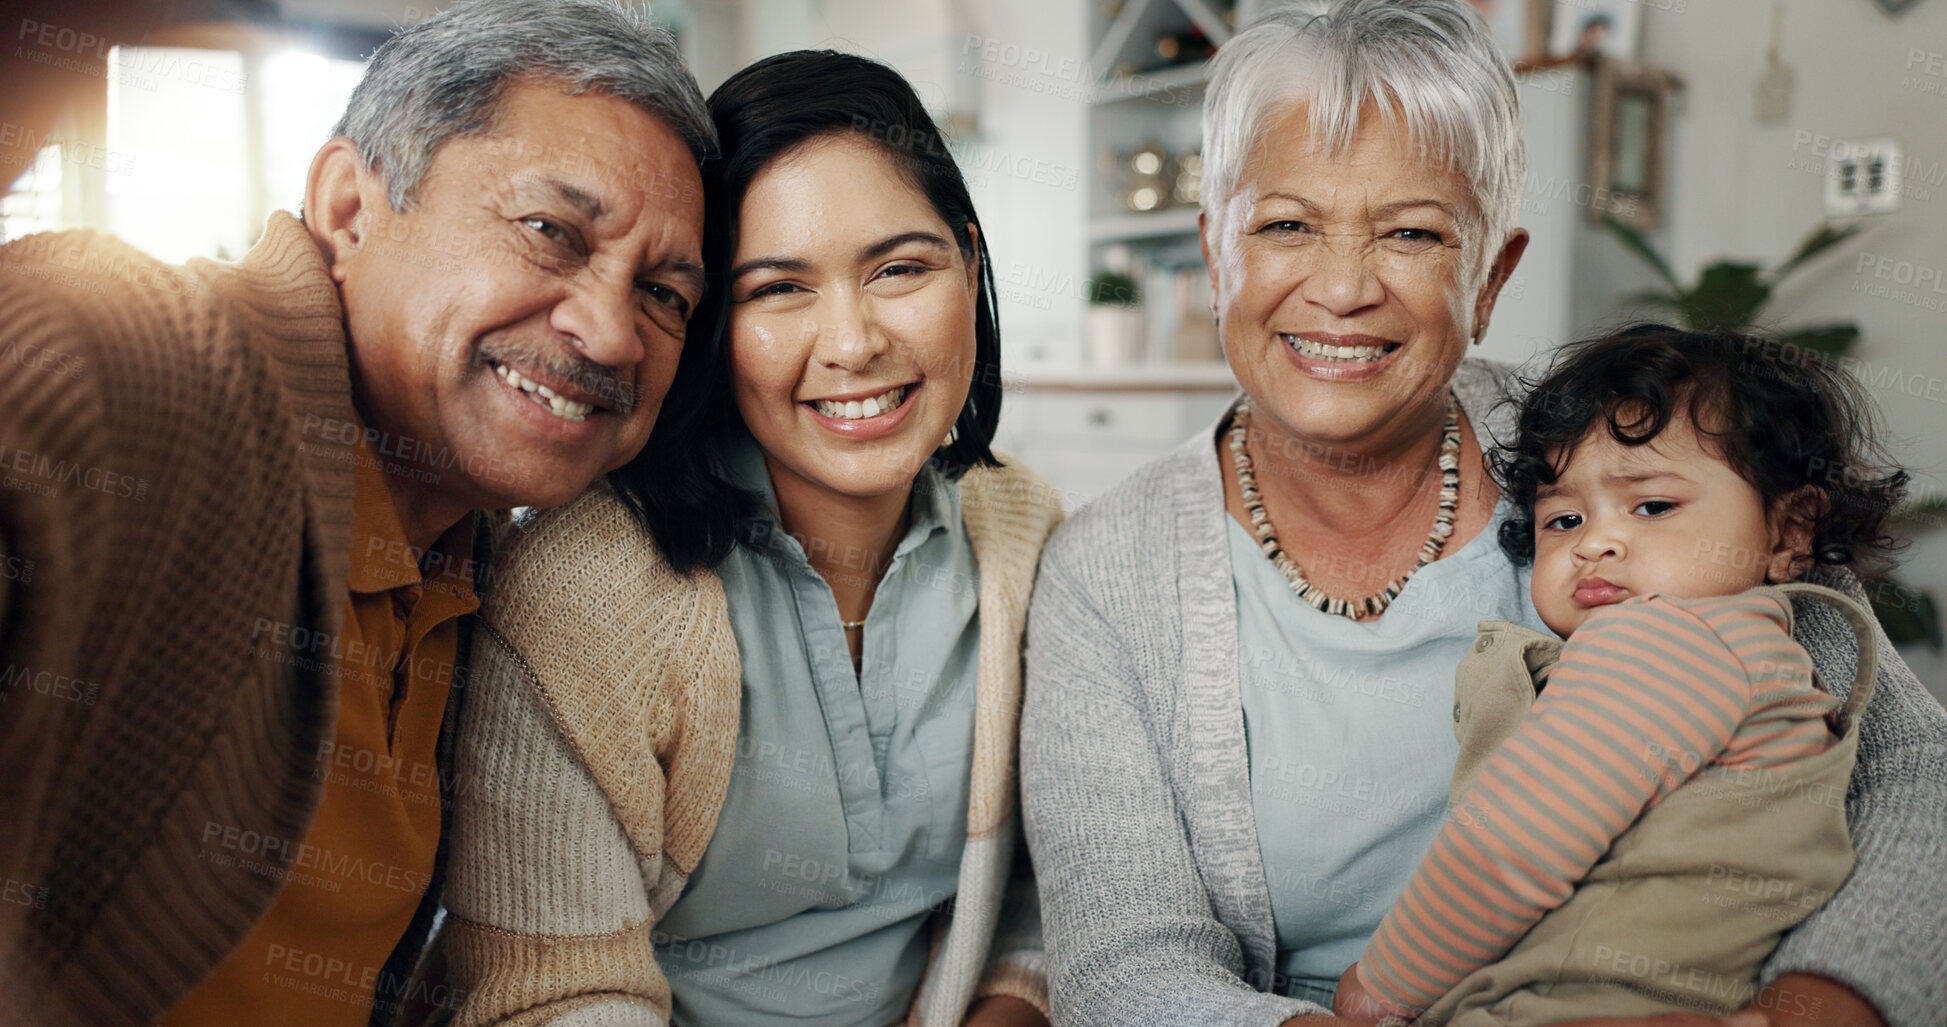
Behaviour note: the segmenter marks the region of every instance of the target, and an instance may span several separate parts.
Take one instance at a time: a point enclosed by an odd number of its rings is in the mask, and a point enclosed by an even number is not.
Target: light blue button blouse
[[[1543,629],[1529,599],[1529,569],[1515,569],[1498,550],[1497,535],[1508,510],[1503,502],[1487,527],[1458,551],[1421,569],[1381,619],[1360,623],[1317,611],[1299,599],[1244,526],[1227,517],[1238,621],[1241,697],[1245,721],[1253,809],[1277,935],[1280,993],[1328,1004],[1342,970],[1358,959],[1373,932],[1403,889],[1441,823],[1458,748],[1453,732],[1454,671],[1484,619],[1503,619]]]
[[[763,497],[763,508],[719,571],[742,664],[743,691],[737,753],[715,833],[697,870],[656,929],[656,955],[671,984],[675,1023],[682,1025],[851,1025],[879,1027],[901,1021],[919,982],[930,945],[930,915],[954,896],[965,837],[973,728],[977,647],[977,569],[961,516],[959,486],[929,465],[915,480],[908,528],[879,582],[864,630],[862,670],[855,674],[833,594],[796,541],[782,530],[762,453],[747,433],[720,445],[717,456],[729,480]]]

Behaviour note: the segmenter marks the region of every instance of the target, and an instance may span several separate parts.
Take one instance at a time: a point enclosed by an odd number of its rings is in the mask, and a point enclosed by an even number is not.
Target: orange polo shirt
[[[348,610],[342,635],[330,650],[341,666],[334,739],[320,748],[315,774],[324,782],[322,798],[293,865],[277,868],[270,861],[218,853],[241,871],[280,875],[286,883],[268,912],[234,953],[165,1020],[176,1027],[252,1024],[361,1027],[370,1019],[374,999],[397,1001],[404,981],[380,980],[381,970],[409,925],[434,870],[441,820],[436,749],[457,655],[458,618],[479,606],[472,588],[473,516],[462,519],[423,554],[409,545],[386,483],[385,465],[362,439],[357,446]]]

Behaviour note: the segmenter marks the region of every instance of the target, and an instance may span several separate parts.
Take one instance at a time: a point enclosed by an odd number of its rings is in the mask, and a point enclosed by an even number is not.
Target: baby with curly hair
[[[1499,539],[1517,565],[1532,561],[1533,607],[1557,638],[1508,622],[1486,621],[1456,673],[1455,729],[1461,744],[1447,822],[1363,955],[1343,976],[1334,1008],[1338,1016],[1426,1024],[1517,1025],[1684,1010],[1730,1013],[1753,997],[1762,965],[1785,932],[1809,915],[1846,879],[1854,861],[1844,802],[1857,744],[1856,722],[1875,681],[1873,619],[1844,594],[1800,581],[1816,564],[1841,565],[1889,551],[1886,521],[1908,478],[1885,463],[1871,440],[1871,408],[1849,377],[1819,357],[1755,337],[1641,325],[1568,347],[1520,403],[1515,440],[1492,456],[1496,475],[1515,508]],[[1844,697],[1829,690],[1792,634],[1795,600],[1831,603],[1853,625],[1859,670]]]

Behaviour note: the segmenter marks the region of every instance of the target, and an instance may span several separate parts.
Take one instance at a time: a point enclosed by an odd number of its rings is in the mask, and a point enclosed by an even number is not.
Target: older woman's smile
[[[1262,428],[1312,444],[1394,451],[1439,430],[1446,406],[1446,386],[1492,304],[1493,284],[1483,285],[1468,257],[1504,252],[1481,241],[1482,208],[1469,183],[1448,161],[1433,159],[1375,102],[1363,107],[1365,118],[1341,147],[1326,145],[1311,128],[1311,106],[1297,102],[1267,116],[1267,129],[1243,165],[1233,197],[1206,210],[1204,233],[1226,354],[1239,383],[1263,415]],[[1500,264],[1510,270],[1516,255],[1509,251]]]
[[[1395,363],[1395,355],[1403,348],[1400,343],[1366,335],[1340,335],[1319,332],[1279,333],[1291,362],[1299,372],[1313,379],[1338,382],[1361,381],[1380,375]]]
[[[1374,362],[1398,349],[1399,343],[1367,336],[1343,336],[1318,333],[1291,334],[1283,332],[1280,337],[1301,356],[1332,362],[1350,362],[1369,363]]]

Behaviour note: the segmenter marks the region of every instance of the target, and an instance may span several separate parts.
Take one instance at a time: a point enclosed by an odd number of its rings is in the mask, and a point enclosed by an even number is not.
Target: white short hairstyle
[[[1243,170],[1266,127],[1296,104],[1308,106],[1310,135],[1331,154],[1345,153],[1357,137],[1361,114],[1370,105],[1387,117],[1399,117],[1414,148],[1431,164],[1451,168],[1470,184],[1482,218],[1476,247],[1469,247],[1467,266],[1478,273],[1514,228],[1527,166],[1512,72],[1484,20],[1466,0],[1296,0],[1266,13],[1218,50],[1202,113],[1203,169],[1202,208],[1211,223],[1224,230],[1223,211],[1240,186]]]

